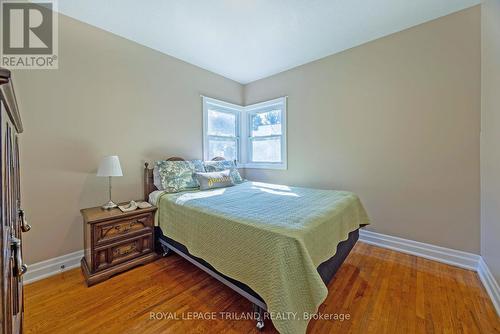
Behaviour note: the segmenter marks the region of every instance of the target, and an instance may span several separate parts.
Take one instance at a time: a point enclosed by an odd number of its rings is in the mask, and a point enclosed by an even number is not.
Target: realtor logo
[[[30,2],[10,0],[0,0],[1,6],[1,34],[2,38],[1,45],[1,66],[11,69],[57,69],[58,65],[57,52],[57,18],[56,5],[55,1],[44,1]]]

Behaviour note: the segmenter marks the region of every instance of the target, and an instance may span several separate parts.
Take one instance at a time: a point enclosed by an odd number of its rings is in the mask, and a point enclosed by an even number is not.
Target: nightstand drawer
[[[117,220],[109,221],[97,224],[96,225],[94,230],[95,246],[98,246],[128,237],[128,234],[142,234],[152,232],[153,228],[153,215],[149,214],[145,214],[143,215],[135,216],[125,220]]]
[[[93,270],[98,271],[132,259],[149,253],[153,250],[153,236],[150,232],[149,234],[143,235],[114,243],[105,247],[97,248],[94,253],[94,266]]]
[[[110,254],[111,256],[110,261],[111,265],[114,265],[138,256],[148,253],[152,251],[153,241],[153,237],[151,233],[147,235],[141,236],[136,238],[125,241],[115,246],[110,247]]]

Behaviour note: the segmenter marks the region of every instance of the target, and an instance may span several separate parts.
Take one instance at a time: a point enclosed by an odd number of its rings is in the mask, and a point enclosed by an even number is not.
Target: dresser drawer
[[[108,243],[122,239],[127,238],[131,235],[151,233],[153,229],[153,215],[149,214],[145,214],[143,215],[133,216],[128,219],[114,220],[96,224],[94,228],[94,238],[95,246],[99,246]]]
[[[149,234],[139,236],[115,243],[102,247],[96,248],[94,252],[94,266],[93,270],[98,271],[132,259],[152,252],[153,246],[153,236],[150,232]]]

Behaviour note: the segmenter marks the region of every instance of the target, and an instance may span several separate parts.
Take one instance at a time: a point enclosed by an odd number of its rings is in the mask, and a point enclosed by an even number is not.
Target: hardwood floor
[[[195,312],[249,312],[252,308],[248,301],[178,256],[174,255],[114,277],[107,281],[87,288],[79,268],[25,286],[25,332],[32,333],[258,333],[252,320],[223,320],[219,315],[213,320],[150,320],[150,312],[162,312],[166,316],[188,317],[200,314]],[[500,321],[476,273],[466,270],[358,242],[354,249],[329,285],[329,295],[319,311],[324,314],[349,314],[350,320],[311,320],[307,333],[480,333],[489,334],[500,333]],[[275,333],[271,322],[266,320],[265,333]]]

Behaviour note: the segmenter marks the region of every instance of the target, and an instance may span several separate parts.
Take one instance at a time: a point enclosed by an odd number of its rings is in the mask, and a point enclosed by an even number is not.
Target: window
[[[286,128],[285,124],[286,114],[286,101],[284,97],[274,100],[245,107],[245,112],[247,119],[247,129],[248,133],[246,161],[246,166],[250,168],[265,168],[286,169]]]
[[[287,165],[286,156],[286,98],[279,98],[274,100],[243,107],[209,98],[203,96],[203,110],[204,130],[203,143],[204,159],[209,160],[219,156],[229,160],[237,160],[240,166],[250,168],[286,169]]]
[[[235,160],[239,161],[239,123],[240,113],[239,106],[233,105],[220,101],[204,98],[204,115],[203,119],[204,123],[204,160],[210,160],[216,157],[222,157],[228,160]]]

